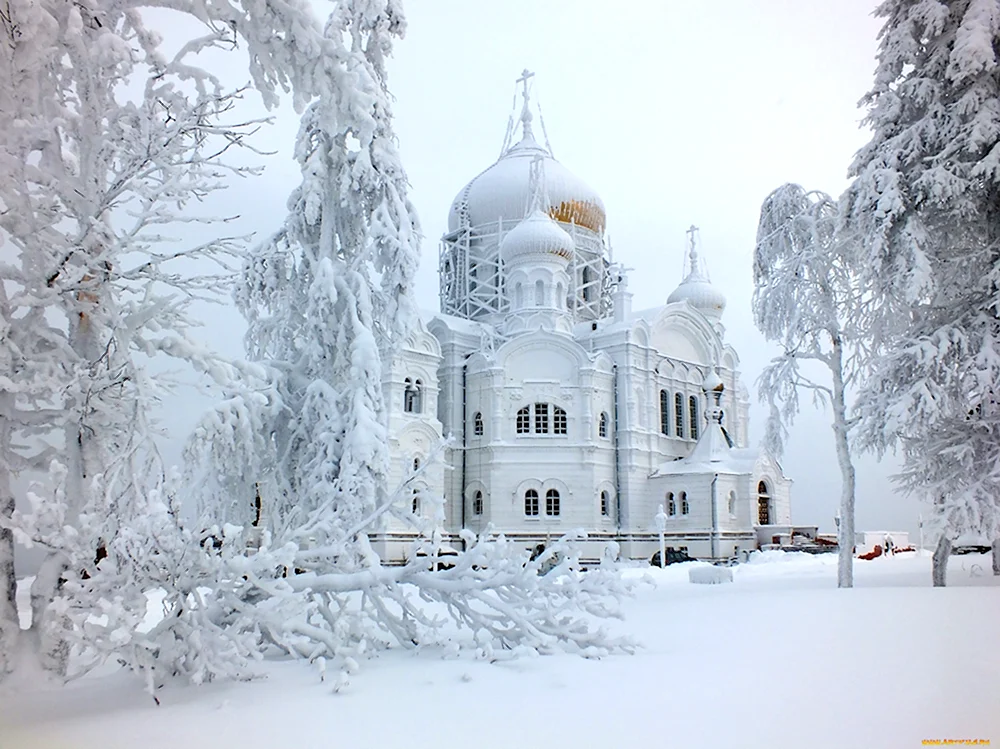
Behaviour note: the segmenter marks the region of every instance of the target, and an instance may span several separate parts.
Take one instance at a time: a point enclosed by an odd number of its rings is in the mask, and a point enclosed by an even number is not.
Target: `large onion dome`
[[[529,173],[533,160],[542,158],[547,198],[546,210],[553,219],[566,224],[573,223],[601,235],[605,231],[606,217],[603,201],[594,190],[554,158],[548,150],[535,141],[530,125],[531,116],[526,107],[522,117],[523,137],[519,142],[505,151],[498,161],[470,181],[453,200],[449,213],[448,228],[450,232],[464,226],[477,227],[502,221],[505,226],[512,226],[523,218],[530,201]]]

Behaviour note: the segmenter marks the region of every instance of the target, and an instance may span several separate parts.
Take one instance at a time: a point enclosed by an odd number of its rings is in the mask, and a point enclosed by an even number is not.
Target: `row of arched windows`
[[[757,492],[757,521],[759,525],[769,525],[772,521],[771,495],[767,483],[763,480],[758,483]],[[686,492],[682,490],[676,497],[672,491],[666,494],[667,515],[672,518],[678,514],[678,510],[681,515],[687,515],[690,511],[690,504]],[[735,491],[730,491],[727,500],[727,507],[729,515],[735,518],[737,513],[737,500]],[[604,506],[602,493],[602,508]]]
[[[524,514],[528,517],[539,517],[542,511],[541,496],[538,490],[532,488],[525,491],[523,497]],[[561,495],[557,489],[552,488],[545,491],[544,498],[544,514],[548,517],[558,517],[561,513]],[[600,512],[602,516],[607,517],[611,516],[611,494],[606,490],[601,490],[600,495]],[[482,490],[477,490],[473,496],[472,505],[472,515],[481,516],[484,512],[484,498]],[[414,501],[414,512],[417,513],[416,495]]]
[[[516,417],[516,434],[546,434],[567,435],[567,415],[565,409],[546,403],[536,403],[531,406],[525,406],[518,411]]]
[[[524,494],[524,514],[528,517],[537,517],[540,513],[540,504],[538,491],[534,489],[527,489]],[[554,489],[548,489],[545,494],[545,515],[549,517],[558,517],[560,514],[560,494],[558,490]]]
[[[667,390],[660,390],[660,432],[664,435],[685,438],[685,419],[684,396],[680,393],[674,393],[671,404],[671,397]],[[697,397],[692,395],[687,398],[687,426],[686,436],[690,439],[698,439],[699,409],[699,402]],[[671,420],[671,405],[674,407]]]
[[[546,286],[542,280],[537,280],[534,285],[534,305],[538,307],[550,306],[550,301],[546,299]],[[525,307],[525,291],[522,283],[518,282],[515,286],[514,295],[514,303],[515,309],[521,309]],[[559,309],[563,308],[565,301],[565,289],[561,283],[557,283],[555,289],[555,295],[554,306]]]
[[[667,515],[671,517],[678,515],[678,502],[680,507],[680,514],[685,515],[689,514],[690,510],[690,505],[685,491],[681,491],[676,500],[673,492],[668,492],[666,496],[667,504]]]
[[[566,411],[555,405],[543,403],[537,403],[532,406],[525,406],[517,412],[515,425],[517,434],[541,433],[545,434],[550,433],[560,435],[566,435],[568,431],[568,421]],[[610,420],[607,412],[602,412],[599,417],[598,426],[598,437],[605,439],[609,438]],[[473,436],[484,436],[484,420],[481,412],[476,412],[473,417]]]

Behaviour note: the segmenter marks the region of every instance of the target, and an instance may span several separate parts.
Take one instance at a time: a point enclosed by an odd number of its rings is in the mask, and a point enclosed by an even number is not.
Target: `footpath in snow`
[[[563,655],[487,663],[468,656],[448,660],[437,650],[382,653],[365,663],[347,690],[335,696],[306,663],[278,662],[266,665],[266,680],[162,689],[157,708],[135,676],[120,672],[88,678],[61,688],[0,692],[0,748],[143,749],[369,747],[507,747],[527,744],[544,747],[919,747],[938,740],[989,740],[1000,747],[1000,580],[991,576],[988,556],[953,557],[947,589],[930,588],[930,558],[908,555],[856,563],[856,589],[836,590],[836,558],[771,553],[735,568],[733,583],[697,586],[688,582],[689,565],[624,573],[651,578],[626,605],[627,621],[615,625],[639,638],[645,647],[636,654],[593,660]]]

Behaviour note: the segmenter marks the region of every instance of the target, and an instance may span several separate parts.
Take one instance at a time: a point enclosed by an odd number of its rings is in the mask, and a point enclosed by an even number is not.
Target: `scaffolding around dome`
[[[510,306],[509,292],[504,285],[505,271],[500,253],[503,238],[521,222],[499,219],[496,223],[474,227],[463,227],[442,237],[439,260],[440,284],[440,308],[443,313],[471,320],[490,321],[506,313]],[[558,222],[573,240],[574,248],[569,265],[570,287],[567,292],[566,307],[576,321],[597,320],[610,314],[612,307],[613,279],[603,241],[591,231],[580,226]]]
[[[553,157],[549,148],[536,143],[531,125],[528,84],[531,75],[526,70],[519,82],[524,84],[520,140],[509,146],[509,134],[500,158],[468,183],[454,199],[449,215],[448,232],[442,237],[439,254],[440,308],[443,313],[471,320],[498,322],[510,308],[509,292],[505,287],[505,271],[500,251],[502,240],[530,213],[531,165],[540,162],[545,175],[546,199],[542,209],[570,235],[574,246],[568,270],[570,280],[565,307],[575,321],[597,320],[612,312],[613,276],[604,237],[606,218],[603,203],[597,193]]]

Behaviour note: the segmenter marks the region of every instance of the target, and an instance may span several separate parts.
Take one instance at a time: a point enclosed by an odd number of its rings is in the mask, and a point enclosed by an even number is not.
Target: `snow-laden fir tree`
[[[756,325],[768,340],[779,342],[782,352],[765,369],[758,380],[760,398],[771,408],[766,438],[771,449],[780,456],[786,427],[799,412],[799,390],[810,392],[814,403],[831,406],[835,444],[842,480],[838,535],[839,551],[838,586],[852,587],[855,502],[855,472],[850,447],[847,391],[857,371],[857,340],[854,313],[858,303],[858,289],[854,272],[854,244],[838,228],[838,206],[829,196],[789,184],[772,192],[762,205],[754,257],[754,284],[753,310]]]
[[[338,668],[341,687],[367,650],[389,645],[465,644],[492,658],[497,650],[570,648],[596,655],[617,642],[591,626],[587,617],[613,615],[622,585],[616,576],[599,571],[582,576],[573,570],[574,551],[562,540],[532,561],[525,550],[502,539],[465,535],[466,551],[442,564],[440,534],[411,513],[409,483],[420,477],[420,470],[398,487],[387,487],[389,458],[382,372],[416,319],[410,291],[418,262],[419,233],[393,131],[385,61],[405,27],[400,3],[383,0],[345,0],[337,5],[324,31],[330,61],[317,76],[316,98],[304,112],[295,150],[303,181],[289,199],[289,215],[282,229],[252,253],[236,301],[249,321],[248,354],[270,370],[268,386],[236,392],[203,421],[187,451],[192,461],[191,485],[200,488],[206,531],[228,556],[231,572],[214,593],[221,607],[245,614],[265,639],[290,653]],[[406,565],[385,568],[367,539],[391,514],[425,533]],[[471,634],[456,638],[439,625],[442,613]]]
[[[863,100],[873,137],[858,153],[850,171],[854,179],[845,196],[844,219],[864,246],[857,266],[869,295],[863,310],[877,354],[858,403],[861,444],[880,452],[898,447],[904,459],[900,480],[905,489],[931,503],[942,538],[935,558],[934,583],[943,584],[949,539],[965,531],[997,538],[1000,528],[1000,414],[994,398],[1000,375],[1000,80],[997,55],[1000,12],[994,0],[889,0],[878,7],[876,14],[884,19],[874,85]]]
[[[194,679],[229,672],[232,652],[244,658],[249,651],[207,618],[208,605],[198,606],[199,579],[215,580],[218,558],[199,553],[198,538],[181,528],[156,452],[148,417],[162,388],[145,370],[146,358],[167,354],[227,383],[233,371],[192,342],[189,302],[215,298],[224,287],[219,275],[242,244],[211,227],[195,243],[178,240],[179,227],[212,223],[196,206],[229,179],[252,172],[228,158],[256,126],[235,115],[239,92],[226,89],[196,58],[206,49],[247,51],[253,83],[271,105],[280,89],[292,87],[301,103],[312,98],[312,80],[325,59],[322,30],[304,1],[209,3],[198,0],[123,3],[116,0],[10,0],[0,12],[0,336],[0,677],[18,661],[64,675],[79,672],[111,655],[141,668],[163,661]],[[31,628],[19,630],[14,601],[13,539],[44,548],[47,556],[31,588]],[[191,34],[168,55],[142,15],[156,6],[186,14]],[[145,614],[146,593],[157,586],[165,590],[163,625],[139,638],[135,629]],[[15,482],[37,482],[15,513]],[[220,635],[217,651],[207,646],[213,636]]]

